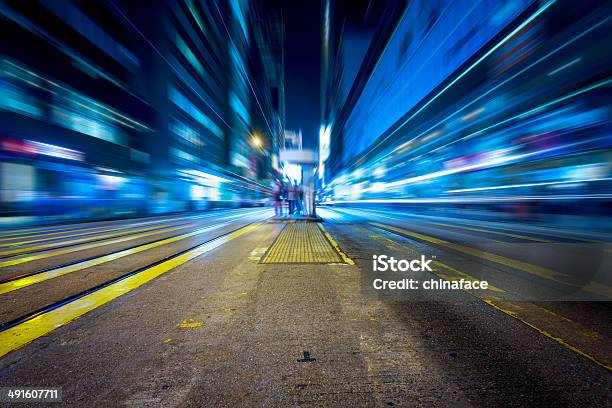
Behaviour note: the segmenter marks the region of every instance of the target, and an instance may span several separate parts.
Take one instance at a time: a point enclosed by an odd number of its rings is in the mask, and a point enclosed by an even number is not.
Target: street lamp
[[[262,148],[263,144],[263,142],[260,136],[256,135],[253,135],[251,141],[254,146],[258,148]]]

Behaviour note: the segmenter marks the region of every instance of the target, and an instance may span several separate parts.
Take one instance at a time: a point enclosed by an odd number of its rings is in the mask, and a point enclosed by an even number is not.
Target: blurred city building
[[[610,210],[612,140],[609,136],[611,111],[605,96],[610,90],[611,56],[609,52],[611,3],[597,0],[584,5],[565,0],[545,2],[524,0],[502,3],[493,1],[427,2],[387,2],[387,8],[374,1],[350,4],[339,1],[324,1],[322,8],[322,116],[320,145],[330,144],[325,163],[323,199],[347,203],[395,203],[420,209],[453,208],[468,214],[468,208],[479,213],[502,211],[529,217],[552,212],[596,214]],[[371,12],[387,16],[373,19],[379,23],[372,32],[367,22]],[[356,23],[345,17],[347,7],[356,11]]]
[[[270,189],[265,181],[273,178],[272,157],[277,157],[284,122],[284,75],[282,57],[284,34],[280,16],[246,1],[151,1],[145,6],[138,2],[80,2],[65,0],[38,1],[7,1],[0,4],[0,30],[5,40],[0,45],[1,214],[15,216],[44,216],[89,217],[188,210],[214,205],[236,205],[261,202]],[[264,140],[260,145],[252,143],[254,130]]]
[[[263,131],[256,131],[256,135],[265,135],[263,154],[257,156],[257,166],[259,179],[270,180],[276,177],[281,170],[279,160],[279,151],[282,147],[282,143],[285,126],[285,67],[284,58],[285,30],[282,12],[281,0],[264,0],[253,3],[252,16],[253,37],[257,46],[252,48],[251,66],[254,71],[254,76],[257,80],[252,83],[257,96],[255,100],[257,106],[253,109],[254,129],[263,129]]]
[[[339,172],[344,161],[338,159],[342,153],[344,139],[342,131],[345,122],[381,53],[385,47],[401,13],[405,10],[406,2],[379,2],[367,0],[323,0],[321,11],[321,90],[320,94],[321,124],[319,135],[318,181],[324,186],[329,175]],[[335,159],[329,160],[331,154]]]
[[[293,150],[301,150],[303,144],[302,136],[303,138],[301,129],[297,131],[291,130],[286,129],[284,133],[283,144],[284,149]]]
[[[301,155],[302,147],[303,146],[302,133],[301,128],[297,131],[293,130],[285,129],[280,151],[281,154],[280,161],[281,172],[286,179],[291,182],[301,182],[302,178],[302,166],[299,160],[292,160],[286,158],[292,158],[292,155]]]

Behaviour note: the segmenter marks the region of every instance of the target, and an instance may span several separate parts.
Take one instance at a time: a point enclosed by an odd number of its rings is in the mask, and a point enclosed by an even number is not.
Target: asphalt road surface
[[[62,405],[71,406],[465,406],[603,407],[612,405],[612,247],[607,233],[571,230],[506,221],[493,222],[395,212],[381,209],[323,208],[319,211],[325,222],[308,226],[303,223],[272,220],[273,211],[265,208],[208,211],[203,213],[4,230],[0,239],[0,387],[60,388]],[[432,271],[373,271],[373,255],[407,259],[431,259]],[[396,281],[412,277],[421,287],[415,290],[375,289],[375,280]],[[462,284],[487,282],[487,289],[423,289],[424,281]]]

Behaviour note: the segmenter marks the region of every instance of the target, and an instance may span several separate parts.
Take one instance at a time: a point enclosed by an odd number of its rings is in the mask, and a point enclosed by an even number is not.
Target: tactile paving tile
[[[287,224],[268,251],[261,262],[264,263],[341,263],[342,259],[326,238],[316,223],[308,222],[297,222]]]

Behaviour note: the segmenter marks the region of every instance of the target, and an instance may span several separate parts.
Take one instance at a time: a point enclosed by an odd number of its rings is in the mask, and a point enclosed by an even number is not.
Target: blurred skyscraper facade
[[[363,8],[341,1],[323,1],[322,70],[325,74],[322,99],[328,104],[322,113],[322,133],[330,145],[322,198],[340,203],[393,203],[422,210],[453,209],[464,213],[508,213],[527,217],[553,213],[596,215],[610,212],[612,169],[611,110],[609,100],[612,70],[610,2],[529,1],[481,1],[438,1],[365,3]],[[357,19],[346,18],[347,6],[356,12]],[[342,20],[334,22],[334,14]],[[328,19],[330,30],[324,29]]]
[[[223,1],[81,2],[66,0],[43,1],[8,1],[0,3],[1,30],[4,40],[0,45],[0,107],[1,213],[7,220],[28,217],[91,217],[170,212],[214,206],[231,206],[257,203],[267,197],[269,182],[277,172],[272,166],[284,125],[283,25],[274,8],[245,1]]]

